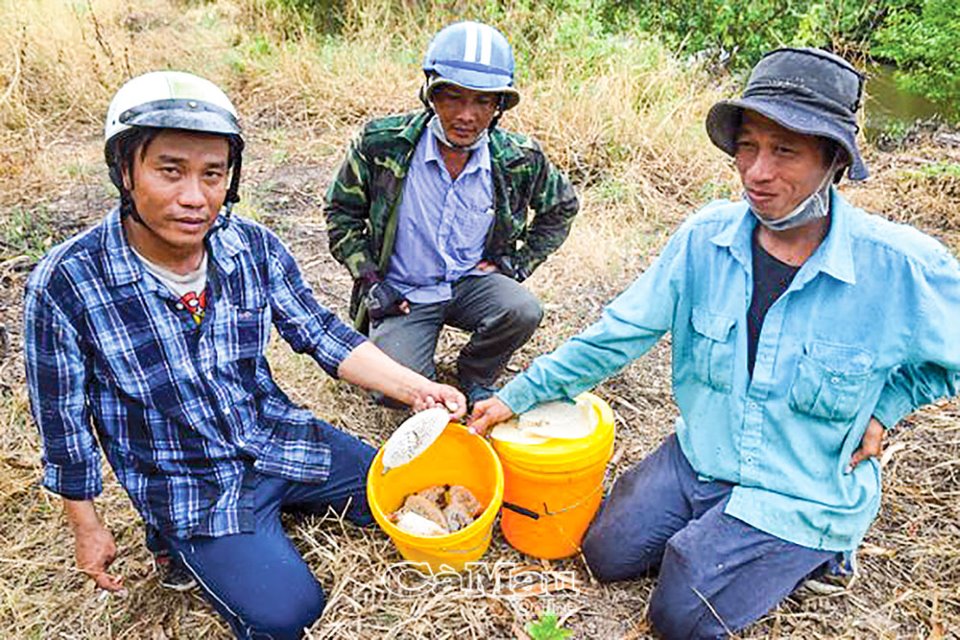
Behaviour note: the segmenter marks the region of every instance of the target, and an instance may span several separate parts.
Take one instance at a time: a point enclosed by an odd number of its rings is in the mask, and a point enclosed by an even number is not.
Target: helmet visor
[[[119,117],[120,123],[129,126],[178,129],[224,135],[240,135],[240,127],[234,115],[227,110],[207,102],[182,99],[165,99],[146,103],[125,110]]]
[[[462,72],[456,81],[439,75],[435,76],[428,81],[427,91],[431,99],[434,92],[443,85],[449,85],[472,90],[491,93],[499,93],[504,97],[503,110],[508,110],[516,106],[520,100],[519,92],[509,84],[495,84],[490,74],[482,74],[478,72],[471,72],[470,77],[463,77]]]

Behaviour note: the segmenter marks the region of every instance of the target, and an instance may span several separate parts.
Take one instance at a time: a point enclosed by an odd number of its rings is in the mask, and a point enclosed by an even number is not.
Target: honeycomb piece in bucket
[[[414,414],[403,422],[385,443],[382,459],[383,473],[387,473],[390,469],[398,467],[408,463],[425,451],[442,433],[450,421],[450,414],[443,408],[433,408]]]
[[[412,535],[430,537],[447,535],[447,529],[424,517],[413,511],[403,511],[397,519],[396,524],[398,528]]]
[[[466,487],[455,485],[450,488],[446,495],[446,505],[442,510],[447,523],[447,527],[451,532],[459,530],[471,524],[483,510],[481,503],[476,498]]]
[[[433,485],[414,494],[420,496],[437,504],[443,504],[444,495],[447,490],[447,485]]]
[[[398,523],[404,514],[410,512],[415,513],[419,516],[434,523],[445,530],[447,529],[446,521],[442,512],[441,508],[437,503],[417,494],[412,494],[406,498],[401,508],[391,516],[391,519]]]
[[[517,421],[519,430],[529,435],[555,439],[577,439],[587,437],[596,429],[598,419],[587,402],[579,402],[575,404],[564,402],[551,402],[539,406],[520,415]]]
[[[448,505],[460,505],[471,517],[475,517],[483,511],[483,507],[480,502],[469,489],[461,485],[452,485],[446,493],[446,500]]]
[[[452,533],[468,526],[476,519],[460,504],[454,503],[443,508],[443,513],[447,526],[448,531]]]
[[[389,519],[406,532],[416,535],[443,535],[457,531],[473,523],[485,508],[469,489],[461,485],[434,485],[406,496],[402,508],[390,515]],[[407,514],[415,514],[418,518],[410,518]],[[438,527],[443,533],[436,533]],[[422,521],[432,523],[432,527]],[[424,533],[432,530],[434,533]]]

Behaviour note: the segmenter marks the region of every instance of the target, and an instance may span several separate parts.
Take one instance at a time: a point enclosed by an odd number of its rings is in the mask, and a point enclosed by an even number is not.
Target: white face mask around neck
[[[484,129],[471,144],[464,146],[455,144],[448,139],[438,116],[434,114],[429,121],[427,126],[429,130],[439,142],[451,148],[464,151],[473,151],[488,143],[488,130]]]
[[[830,212],[830,186],[834,177],[838,161],[839,154],[835,154],[830,166],[818,187],[793,210],[786,215],[775,220],[769,220],[757,214],[754,205],[746,191],[743,195],[744,199],[750,206],[751,212],[760,224],[772,231],[782,231],[799,227],[818,219],[825,218]]]

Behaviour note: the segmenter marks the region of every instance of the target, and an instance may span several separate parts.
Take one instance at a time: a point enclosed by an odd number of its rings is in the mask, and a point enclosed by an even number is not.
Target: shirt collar
[[[851,284],[856,284],[855,271],[851,245],[850,229],[851,205],[831,186],[831,225],[827,236],[808,261],[812,269],[823,272],[841,281]],[[741,204],[741,214],[710,239],[715,245],[729,248],[734,257],[745,265],[750,258],[751,236],[757,223],[745,202]]]
[[[144,267],[131,248],[124,232],[119,208],[114,208],[107,216],[103,224],[103,243],[104,251],[102,256],[103,270],[107,284],[113,287],[120,286],[138,281],[143,277]],[[207,245],[214,261],[229,275],[235,268],[235,256],[247,249],[246,241],[236,228],[236,224],[225,224],[222,214],[214,224],[207,237]]]
[[[491,160],[489,144],[480,147],[472,152],[463,170],[461,175],[472,173],[478,171],[490,171],[491,165]],[[443,161],[442,156],[440,152],[438,140],[429,130],[425,130],[424,133],[425,144],[424,163],[434,162],[442,167]]]
[[[233,273],[236,265],[235,257],[248,248],[245,238],[238,230],[237,221],[233,216],[229,224],[225,222],[222,213],[208,233],[207,240],[207,246],[216,264],[227,274]]]
[[[751,247],[751,236],[756,225],[756,221],[745,203],[736,203],[739,213],[718,232],[711,238],[711,242],[718,246],[728,248],[733,256],[744,265],[749,264]]]
[[[122,223],[119,206],[110,212],[103,223],[103,244],[104,250],[102,256],[103,270],[107,284],[112,287],[120,286],[140,280],[143,275],[143,267],[133,252],[126,238]]]
[[[852,213],[852,206],[831,186],[831,227],[824,241],[811,258],[819,270],[824,272],[838,280],[851,284],[856,284],[855,269],[853,258],[850,228]]]
[[[426,132],[426,125],[432,113],[428,110],[424,110],[411,119],[407,125],[402,129],[398,135],[405,140],[410,146],[411,150],[415,148],[422,135]]]

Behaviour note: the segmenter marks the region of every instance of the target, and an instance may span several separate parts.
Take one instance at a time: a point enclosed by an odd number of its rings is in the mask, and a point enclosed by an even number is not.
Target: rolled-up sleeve
[[[888,429],[918,408],[943,398],[956,396],[960,391],[960,264],[942,248],[938,247],[937,255],[925,264],[916,264],[912,273],[917,304],[911,329],[913,351],[906,362],[892,372],[888,378],[873,414]]]
[[[294,351],[311,355],[329,376],[336,377],[340,363],[359,345],[366,341],[365,337],[343,322],[333,313],[318,303],[310,288],[304,281],[295,260],[280,240],[265,229],[269,268],[269,298],[275,326]]]
[[[49,297],[39,290],[27,288],[24,311],[24,334],[26,370],[31,412],[41,435],[43,451],[43,486],[55,493],[72,500],[90,500],[102,492],[101,457],[93,431],[85,392],[88,372],[84,356],[80,348],[78,332],[66,316]]]

